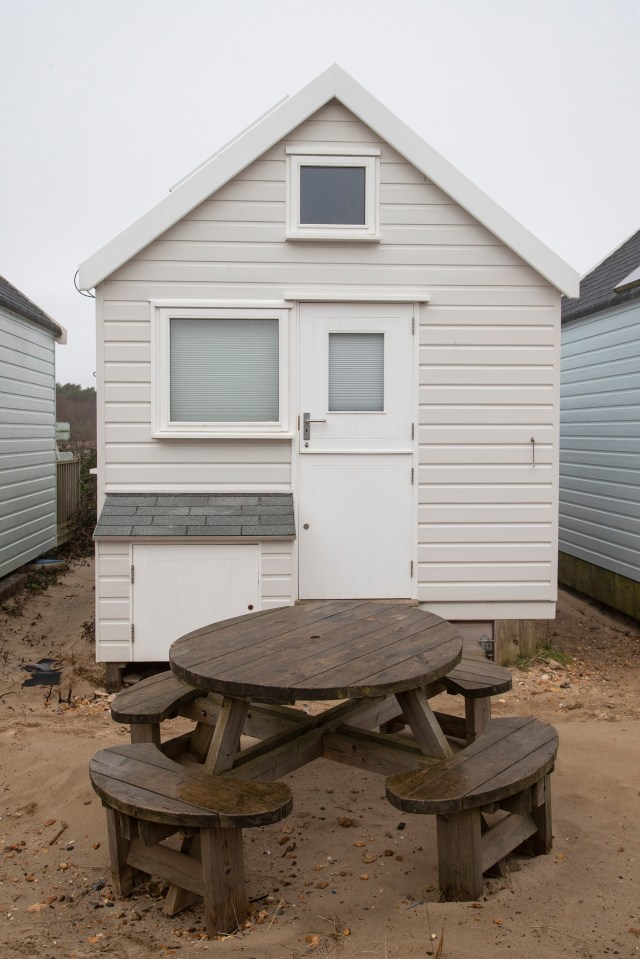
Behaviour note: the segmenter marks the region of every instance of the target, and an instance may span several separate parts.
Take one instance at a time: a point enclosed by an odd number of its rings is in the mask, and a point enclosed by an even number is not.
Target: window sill
[[[311,241],[316,242],[320,241],[339,242],[358,242],[381,243],[381,234],[354,234],[334,231],[330,232],[323,231],[321,232],[288,232],[284,235],[288,241]]]
[[[242,431],[238,430],[227,431],[213,430],[157,430],[151,433],[154,439],[195,439],[202,440],[219,439],[236,440],[240,439],[255,440],[292,440],[295,434],[290,431],[267,431],[261,432],[253,430]]]

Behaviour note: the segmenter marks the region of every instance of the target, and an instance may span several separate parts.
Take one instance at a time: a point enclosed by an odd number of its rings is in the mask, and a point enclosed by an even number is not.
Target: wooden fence
[[[70,539],[73,534],[75,526],[75,517],[80,505],[80,458],[75,458],[68,460],[57,460],[57,540],[58,546]]]

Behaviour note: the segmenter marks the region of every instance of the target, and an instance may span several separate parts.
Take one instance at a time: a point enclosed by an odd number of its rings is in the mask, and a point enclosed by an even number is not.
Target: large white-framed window
[[[288,383],[289,379],[289,309],[243,306],[200,307],[160,305],[152,303],[152,403],[153,435],[160,438],[261,437],[289,435]]]
[[[379,151],[333,151],[311,152],[305,148],[287,147],[287,239],[379,241]]]

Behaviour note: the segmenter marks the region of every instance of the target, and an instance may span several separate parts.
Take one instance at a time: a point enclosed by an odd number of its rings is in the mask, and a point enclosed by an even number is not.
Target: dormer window
[[[379,240],[379,155],[372,151],[364,153],[311,153],[299,148],[287,148],[287,235],[288,239],[337,240]]]

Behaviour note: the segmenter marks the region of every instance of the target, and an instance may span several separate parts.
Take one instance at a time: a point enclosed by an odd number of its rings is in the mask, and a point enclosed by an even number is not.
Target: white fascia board
[[[518,254],[557,289],[569,296],[577,296],[579,292],[579,273],[562,260],[464,175],[348,75],[341,71],[346,98],[345,105],[455,201]]]
[[[249,129],[244,136],[230,144],[229,148],[213,158],[186,178],[164,199],[79,266],[79,287],[85,291],[94,287],[187,214],[322,106],[335,95],[331,68],[295,96],[283,102],[280,108],[268,114],[262,123]]]
[[[80,266],[79,285],[84,291],[94,287],[178,221],[334,97],[338,100],[479,221],[517,253],[556,288],[572,297],[579,294],[579,275],[508,214],[338,66],[333,65],[297,94],[266,115],[264,119],[181,182],[178,187],[153,208],[87,260]]]

